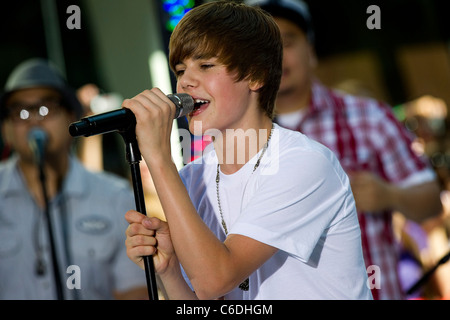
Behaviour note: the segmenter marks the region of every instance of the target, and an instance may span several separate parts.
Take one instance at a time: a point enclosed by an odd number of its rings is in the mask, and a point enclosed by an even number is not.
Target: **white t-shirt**
[[[220,195],[222,210],[229,233],[243,235],[280,249],[272,257],[250,276],[250,289],[246,292],[237,288],[226,295],[225,299],[372,299],[371,293],[367,283],[367,274],[363,260],[359,226],[353,197],[348,179],[335,156],[329,149],[299,133],[275,125],[268,149],[262,158],[260,166],[252,172],[260,152],[237,172],[230,175],[220,174]],[[180,174],[196,209],[204,221],[220,240],[224,240],[225,236],[218,207],[216,188],[217,157],[211,144],[202,157],[182,168]]]

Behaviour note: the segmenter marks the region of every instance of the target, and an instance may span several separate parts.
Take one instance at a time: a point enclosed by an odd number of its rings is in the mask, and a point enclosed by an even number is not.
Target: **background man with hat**
[[[44,59],[32,59],[24,62],[15,68],[8,79],[3,93],[0,98],[0,120],[3,141],[13,150],[13,155],[0,164],[0,299],[80,299],[145,298],[147,293],[144,273],[127,258],[124,245],[126,224],[122,212],[134,207],[134,197],[128,181],[105,173],[93,173],[86,170],[71,152],[72,139],[68,131],[69,124],[81,116],[82,108],[74,92],[68,85],[55,67]],[[42,166],[37,165],[36,157],[29,145],[31,130],[36,130],[46,137],[44,141]],[[62,292],[58,290],[51,247],[54,248]],[[44,172],[46,189],[42,187],[39,167]],[[45,211],[49,214],[53,227],[49,231]],[[51,230],[54,241],[49,237]]]
[[[401,289],[397,271],[398,253],[392,228],[392,211],[397,210],[410,219],[417,221],[439,214],[441,210],[438,184],[434,172],[428,163],[416,156],[410,147],[412,141],[410,136],[392,114],[391,108],[384,103],[370,99],[346,95],[325,87],[314,76],[314,71],[317,61],[314,50],[314,33],[310,14],[306,3],[298,0],[246,0],[247,4],[259,6],[273,15],[283,37],[283,74],[276,102],[277,122],[281,125],[301,132],[322,143],[335,152],[350,178],[361,226],[363,250],[366,266],[377,266],[381,273],[377,279],[382,282],[374,285],[372,292],[374,299],[403,299],[404,295]]]

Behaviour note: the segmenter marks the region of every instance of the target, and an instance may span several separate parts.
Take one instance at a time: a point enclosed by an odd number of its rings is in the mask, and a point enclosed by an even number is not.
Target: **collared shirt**
[[[411,150],[412,136],[395,118],[389,106],[373,99],[357,97],[331,90],[316,81],[312,87],[311,101],[308,110],[301,115],[296,125],[287,127],[301,132],[323,144],[335,152],[345,170],[367,170],[376,174],[391,183],[401,186],[407,186],[432,180],[436,177],[434,172],[424,159],[420,158]],[[393,233],[391,211],[383,212],[359,212],[358,215],[361,228],[364,257],[369,276],[373,276],[374,281],[379,281],[378,285],[374,284],[372,292],[375,299],[404,299],[397,272],[398,250]],[[380,271],[379,278],[371,272]],[[279,118],[278,122],[284,126],[283,119]]]
[[[62,188],[62,192],[50,200],[49,211],[53,224],[53,231],[61,281],[65,299],[111,299],[113,290],[123,291],[139,286],[145,286],[145,273],[127,258],[124,242],[127,223],[124,218],[125,211],[135,208],[133,194],[129,184],[126,180],[104,173],[92,173],[87,170],[72,156],[68,174]],[[17,157],[14,156],[0,165],[0,299],[56,299],[55,284],[47,225],[43,209],[39,208],[27,189],[22,175],[17,165]],[[44,271],[39,274],[37,265],[40,261]]]

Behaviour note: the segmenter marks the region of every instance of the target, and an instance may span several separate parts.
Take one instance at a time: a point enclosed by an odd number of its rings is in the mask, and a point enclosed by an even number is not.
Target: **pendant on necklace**
[[[248,278],[242,282],[239,286],[240,289],[244,291],[248,291],[249,289],[249,280]]]

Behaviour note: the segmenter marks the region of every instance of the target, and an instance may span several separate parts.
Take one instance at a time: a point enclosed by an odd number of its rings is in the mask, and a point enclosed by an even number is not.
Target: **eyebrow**
[[[192,55],[194,56],[189,57],[187,57],[196,61],[206,59],[219,59],[217,56],[208,54],[206,53],[201,53],[197,54]],[[184,64],[183,62],[179,62],[175,64],[175,67],[177,67]]]
[[[289,31],[289,32],[282,33],[281,36],[283,38],[295,38],[296,36],[297,35],[293,32]]]
[[[216,58],[218,57],[212,54],[206,53],[200,53],[195,55],[191,58],[194,60],[198,60],[207,59]]]

